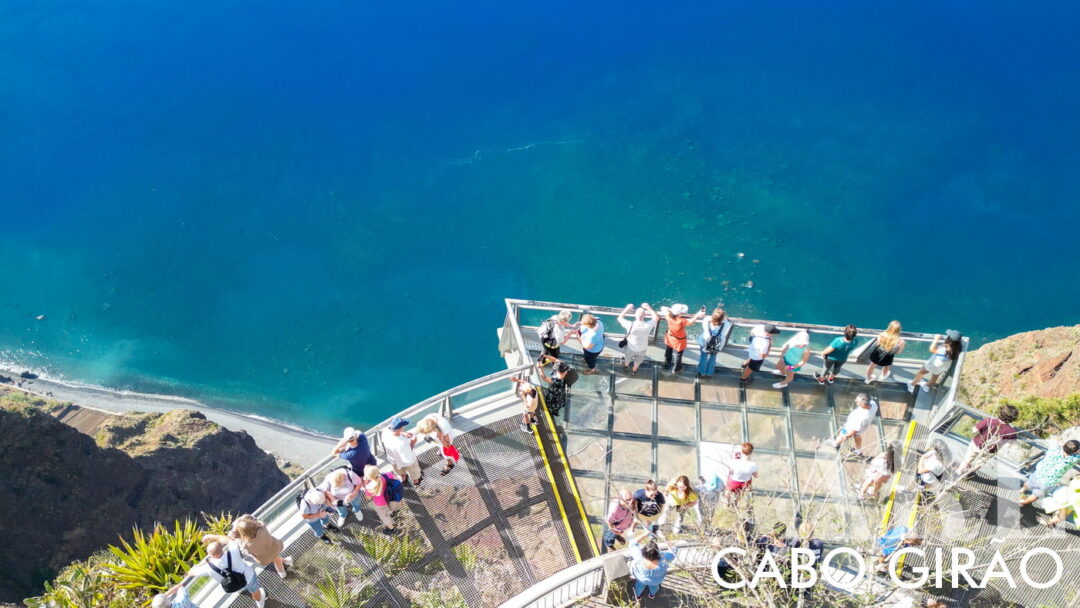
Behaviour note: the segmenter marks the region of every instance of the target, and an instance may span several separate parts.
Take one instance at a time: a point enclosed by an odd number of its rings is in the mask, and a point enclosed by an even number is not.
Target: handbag
[[[633,328],[635,321],[632,321],[630,328],[628,328],[622,340],[619,341],[618,348],[625,349],[628,343],[629,334]]]

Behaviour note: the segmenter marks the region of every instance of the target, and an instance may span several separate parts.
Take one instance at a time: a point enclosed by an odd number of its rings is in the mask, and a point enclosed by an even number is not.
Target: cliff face
[[[42,583],[72,561],[84,558],[130,532],[133,525],[148,528],[156,521],[170,522],[181,517],[199,518],[199,513],[242,512],[253,510],[289,481],[270,455],[260,449],[249,435],[225,430],[194,411],[178,410],[166,413],[122,416],[101,424],[94,439],[53,418],[46,411],[58,409],[59,405],[11,392],[0,391],[0,596],[0,601],[17,601],[40,592]]]
[[[1067,398],[1080,392],[1080,325],[1068,327],[1057,327],[1017,334],[985,345],[966,355],[958,396],[958,400],[984,410],[990,410],[1002,399],[1019,400],[1026,397]]]

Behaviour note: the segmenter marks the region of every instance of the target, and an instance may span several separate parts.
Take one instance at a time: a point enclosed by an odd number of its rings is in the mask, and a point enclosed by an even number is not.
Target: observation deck
[[[982,560],[993,547],[1013,548],[1034,542],[1063,552],[1080,549],[1080,537],[1071,527],[1046,535],[1028,510],[1022,513],[1003,508],[1019,485],[1020,473],[1044,453],[1044,443],[1028,434],[1001,452],[995,469],[952,486],[958,499],[921,506],[918,494],[907,491],[918,454],[932,438],[945,441],[954,459],[960,459],[975,420],[984,415],[954,402],[963,354],[935,390],[909,393],[905,386],[924,361],[932,334],[905,332],[906,350],[895,359],[891,378],[865,385],[865,351],[853,355],[835,384],[822,386],[811,378],[823,362],[815,355],[787,388],[776,390],[771,369],[778,347],[750,385],[741,387],[738,378],[750,327],[767,321],[737,318],[711,378],[698,378],[694,326],[680,375],[662,369],[664,322],[659,322],[645,362],[636,375],[622,371],[617,308],[507,299],[507,315],[497,338],[507,369],[437,395],[397,414],[415,421],[439,411],[458,429],[462,461],[447,476],[439,476],[441,456],[433,446],[417,446],[425,477],[420,490],[407,486],[397,536],[385,537],[376,530],[378,519],[366,506],[362,522],[352,517],[330,546],[317,541],[297,513],[295,496],[344,462],[328,457],[281,491],[255,513],[285,544],[296,565],[283,580],[270,568],[258,574],[270,607],[301,608],[333,596],[350,606],[455,607],[610,605],[625,582],[625,554],[597,555],[606,506],[620,488],[635,489],[650,477],[662,485],[677,475],[722,474],[725,458],[743,441],[752,441],[761,477],[754,483],[752,518],[761,529],[782,523],[813,522],[816,536],[833,546],[851,546],[870,556],[873,539],[893,525],[925,528],[928,546],[972,546]],[[520,431],[521,406],[508,379],[524,375],[541,385],[534,363],[541,349],[535,330],[542,320],[563,309],[597,315],[608,333],[595,375],[580,375],[561,419],[544,414],[533,432]],[[680,561],[655,605],[712,605],[718,590],[706,572],[714,547],[738,522],[730,509],[706,499],[705,523],[689,517],[682,535],[665,526],[661,538],[679,547]],[[858,501],[854,495],[866,464],[822,444],[840,428],[856,395],[863,391],[879,400],[880,414],[864,438],[864,452],[874,456],[887,441],[901,445],[903,465],[878,502]],[[1059,585],[1051,589],[926,590],[958,606],[995,605],[1078,605],[1074,587]],[[775,322],[782,333],[774,342],[779,347],[793,331],[809,330],[812,350],[819,353],[844,328]],[[195,582],[195,597],[202,608],[255,605],[246,594],[224,596],[216,586]],[[888,583],[867,581],[862,589],[887,605],[895,599]],[[573,339],[564,346],[561,358],[584,370]],[[384,467],[378,436],[386,422],[365,431]],[[1079,561],[1072,553],[1063,580],[1080,580]],[[879,330],[863,330],[859,341],[865,345]],[[915,559],[903,565],[910,575]],[[953,532],[969,530],[961,540]]]

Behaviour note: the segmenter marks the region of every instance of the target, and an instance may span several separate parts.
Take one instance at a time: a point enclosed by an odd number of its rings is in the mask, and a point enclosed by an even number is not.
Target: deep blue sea
[[[374,422],[427,396],[502,367],[495,344],[507,297],[617,305],[630,301],[724,303],[733,315],[879,327],[896,317],[913,330],[961,329],[980,342],[1023,330],[1080,322],[1076,235],[1080,209],[1080,3],[1055,1],[861,2],[421,2],[40,0],[0,3],[0,357],[81,382],[198,397],[318,429]]]

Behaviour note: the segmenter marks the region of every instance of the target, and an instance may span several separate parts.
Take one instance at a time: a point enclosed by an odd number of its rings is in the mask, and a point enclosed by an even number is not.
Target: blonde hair
[[[348,471],[345,469],[338,469],[330,474],[329,479],[334,487],[339,487],[347,485],[352,485],[351,481],[348,477]]]
[[[424,418],[418,423],[416,428],[419,433],[428,434],[436,431],[438,427],[437,421],[433,417],[429,416]]]
[[[587,313],[582,315],[581,320],[581,324],[587,327],[593,328],[596,327],[597,321],[596,317]]]
[[[882,332],[878,335],[878,346],[885,351],[891,351],[898,345],[901,339],[900,335],[902,328],[901,323],[896,320],[892,320],[889,324],[886,330]]]
[[[712,314],[711,322],[715,325],[719,325],[723,323],[726,317],[725,311],[721,308],[716,308]]]
[[[261,523],[250,515],[240,517],[234,524],[234,528],[239,536],[246,540],[254,540],[258,534],[259,530],[263,527]]]
[[[380,469],[374,465],[366,465],[364,468],[364,477],[369,480],[374,481],[378,479],[381,474]]]
[[[572,312],[569,310],[561,310],[557,315],[557,320],[562,321],[569,322],[572,316]]]

